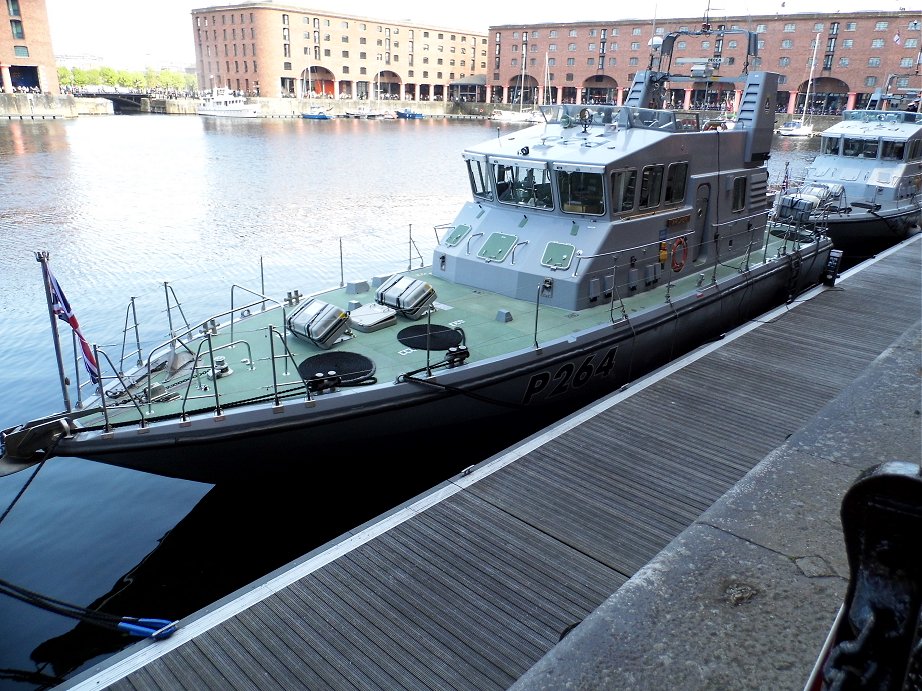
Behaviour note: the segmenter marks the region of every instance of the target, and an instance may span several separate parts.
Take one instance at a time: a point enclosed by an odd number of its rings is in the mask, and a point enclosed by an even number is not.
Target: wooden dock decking
[[[767,455],[836,396],[911,326],[919,327],[922,286],[922,240],[917,236],[842,276],[834,288],[819,289],[646,378],[435,490],[183,622],[171,639],[142,642],[66,683],[62,688],[193,689],[506,689],[552,648],[569,628],[584,619]]]

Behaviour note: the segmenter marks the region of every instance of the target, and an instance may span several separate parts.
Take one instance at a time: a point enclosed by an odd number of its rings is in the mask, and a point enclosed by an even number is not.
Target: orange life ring
[[[672,268],[674,272],[679,272],[684,268],[688,254],[688,248],[687,243],[684,237],[678,237],[675,241],[672,247]]]

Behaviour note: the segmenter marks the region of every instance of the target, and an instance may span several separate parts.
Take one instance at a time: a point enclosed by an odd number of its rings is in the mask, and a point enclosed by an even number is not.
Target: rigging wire
[[[52,598],[0,579],[0,593],[48,611],[91,624],[139,637],[160,640],[170,636],[176,629],[177,622],[168,620],[114,615],[90,609]],[[0,517],[0,524],[6,518],[31,484],[52,454],[57,443],[56,439],[45,451],[42,459],[37,464],[31,475]]]

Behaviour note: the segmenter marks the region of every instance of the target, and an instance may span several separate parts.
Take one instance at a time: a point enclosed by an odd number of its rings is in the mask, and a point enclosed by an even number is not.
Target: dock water
[[[838,516],[841,495],[863,469],[888,460],[920,461],[922,399],[922,238],[917,235],[842,275],[834,287],[819,287],[630,386],[207,608],[181,621],[177,632],[161,642],[144,641],[102,662],[58,688],[101,689],[342,689],[619,689],[802,688],[845,594],[849,574]]]

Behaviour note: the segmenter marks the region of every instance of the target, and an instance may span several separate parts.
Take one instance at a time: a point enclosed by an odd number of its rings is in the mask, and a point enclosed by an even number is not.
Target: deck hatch
[[[557,269],[566,269],[570,266],[575,249],[574,245],[552,241],[548,243],[541,261],[542,265]]]
[[[466,224],[460,224],[453,229],[444,240],[445,244],[450,247],[456,246],[471,230],[471,226]]]
[[[499,262],[503,262],[517,242],[517,236],[503,233],[492,233],[478,253],[479,257],[486,260]]]

